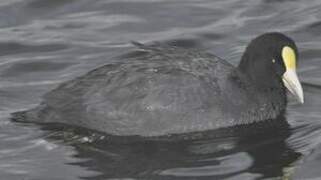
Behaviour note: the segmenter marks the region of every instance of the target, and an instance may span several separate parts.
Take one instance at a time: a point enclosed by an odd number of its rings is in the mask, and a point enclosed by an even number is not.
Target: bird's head
[[[252,40],[246,49],[242,57],[239,67],[253,82],[258,88],[272,88],[280,86],[286,87],[298,100],[299,102],[304,103],[304,97],[302,87],[298,78],[296,71],[298,56],[298,51],[296,46],[293,40],[286,36],[280,33],[267,33],[262,35],[261,35]]]

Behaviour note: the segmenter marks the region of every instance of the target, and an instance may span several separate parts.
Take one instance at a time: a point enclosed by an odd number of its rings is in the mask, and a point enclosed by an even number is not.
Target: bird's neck
[[[251,76],[246,72],[242,71],[238,66],[237,71],[237,77],[240,77],[241,84],[243,84],[246,88],[246,96],[252,100],[245,102],[244,106],[239,109],[242,109],[240,114],[241,120],[241,124],[243,121],[250,122],[256,122],[276,118],[279,114],[284,114],[286,105],[287,104],[285,88],[281,84],[274,85],[263,83],[258,78]],[[267,82],[270,83],[272,82]]]
[[[282,104],[282,106],[286,104],[286,90],[284,86],[281,78],[279,77],[268,68],[260,67],[253,66],[254,63],[250,63],[248,62],[252,59],[242,59],[241,62],[237,68],[240,73],[244,76],[245,81],[247,81],[254,89],[254,91],[258,93],[258,95],[264,99],[268,99],[271,104]]]

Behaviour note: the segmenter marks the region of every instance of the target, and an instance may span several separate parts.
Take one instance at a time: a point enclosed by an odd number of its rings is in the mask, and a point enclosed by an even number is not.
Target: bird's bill
[[[303,90],[300,82],[299,81],[298,77],[295,70],[293,69],[288,69],[283,75],[283,82],[285,86],[291,93],[292,94],[297,98],[300,103],[304,103],[304,99]]]

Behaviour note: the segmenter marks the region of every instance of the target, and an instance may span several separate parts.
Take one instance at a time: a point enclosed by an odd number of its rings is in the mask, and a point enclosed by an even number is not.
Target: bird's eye
[[[275,63],[276,62],[275,59],[272,59],[272,63]]]

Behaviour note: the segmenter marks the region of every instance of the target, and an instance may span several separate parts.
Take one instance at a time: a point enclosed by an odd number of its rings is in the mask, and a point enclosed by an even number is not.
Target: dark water
[[[304,1],[250,0],[176,0],[0,0],[0,180],[30,180],[120,179],[124,180],[141,179],[226,179],[230,180],[287,178],[300,179],[321,179],[321,61],[321,0]],[[296,41],[301,53],[298,73],[302,81],[305,94],[305,105],[299,105],[292,100],[285,118],[289,126],[280,118],[281,126],[254,129],[252,134],[244,134],[242,127],[234,132],[223,132],[224,136],[220,136],[199,140],[188,140],[176,142],[163,141],[159,142],[152,141],[125,143],[110,140],[105,136],[74,130],[65,131],[58,128],[10,123],[10,113],[16,111],[33,107],[41,101],[41,96],[55,87],[59,83],[80,75],[98,66],[114,61],[114,57],[123,53],[132,48],[130,41],[148,42],[155,41],[169,41],[183,46],[203,48],[233,63],[237,64],[246,45],[252,37],[268,31],[281,31],[292,37]]]

